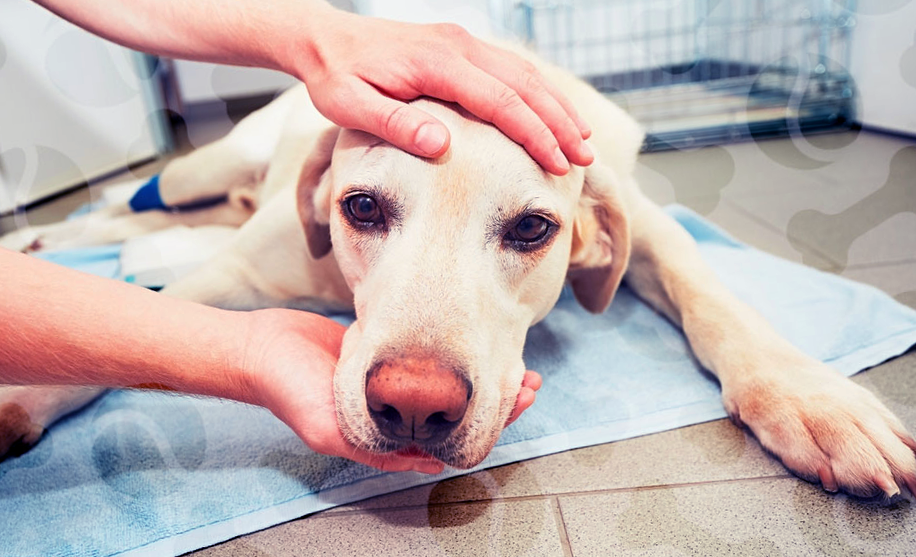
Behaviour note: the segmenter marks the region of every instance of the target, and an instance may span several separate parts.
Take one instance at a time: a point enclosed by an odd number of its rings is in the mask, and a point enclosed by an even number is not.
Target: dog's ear
[[[600,313],[607,309],[626,271],[630,252],[630,237],[628,220],[618,192],[619,183],[616,174],[608,167],[596,161],[585,170],[585,178],[574,225],[568,277],[576,298],[585,309],[593,313]]]
[[[299,215],[303,225],[309,251],[314,259],[318,259],[328,254],[332,247],[329,227],[330,211],[330,201],[332,181],[329,173],[333,149],[339,134],[340,129],[336,126],[322,132],[315,146],[304,162],[297,188],[297,204]]]

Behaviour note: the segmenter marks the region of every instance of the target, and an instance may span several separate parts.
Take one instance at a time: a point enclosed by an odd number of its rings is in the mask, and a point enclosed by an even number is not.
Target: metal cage
[[[852,0],[504,0],[503,11],[506,26],[547,58],[581,76],[625,108],[647,128],[646,150],[700,146],[757,137],[836,127],[852,123],[854,115],[854,87],[849,74],[849,36],[855,23]]]

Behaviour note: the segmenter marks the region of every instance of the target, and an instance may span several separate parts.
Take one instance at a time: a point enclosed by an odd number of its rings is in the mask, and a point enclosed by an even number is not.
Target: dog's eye
[[[533,214],[525,216],[517,221],[506,233],[504,238],[508,246],[518,251],[528,251],[535,250],[546,243],[547,239],[552,235],[551,232],[557,227],[550,220],[540,215]]]
[[[523,218],[510,230],[509,237],[512,240],[530,243],[536,242],[542,239],[548,232],[550,225],[548,221],[543,217],[538,215],[530,215]]]
[[[346,207],[350,215],[356,220],[362,223],[369,224],[380,224],[384,222],[381,210],[375,199],[368,195],[364,194],[357,194],[347,199],[346,203]]]

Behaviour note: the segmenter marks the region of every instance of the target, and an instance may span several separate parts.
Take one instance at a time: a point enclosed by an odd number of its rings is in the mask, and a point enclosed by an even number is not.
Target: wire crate
[[[501,7],[505,25],[542,55],[582,77],[626,108],[647,130],[646,151],[726,143],[751,137],[772,136],[850,125],[854,119],[854,86],[849,74],[849,36],[855,24],[853,0],[505,0]]]

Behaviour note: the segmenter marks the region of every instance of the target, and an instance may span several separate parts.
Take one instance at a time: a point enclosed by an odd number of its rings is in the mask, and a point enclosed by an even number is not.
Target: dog
[[[24,251],[108,242],[178,224],[220,223],[239,227],[230,245],[196,271],[163,289],[164,294],[225,308],[289,307],[317,311],[354,309],[357,321],[347,329],[333,384],[341,433],[354,445],[378,452],[418,449],[456,468],[472,468],[490,452],[513,408],[525,369],[521,354],[527,330],[551,311],[566,281],[587,311],[604,312],[624,279],[639,296],[683,330],[697,359],[720,380],[724,404],[733,422],[749,429],[765,447],[801,478],[863,497],[916,493],[916,443],[896,417],[868,391],[783,340],[760,315],[729,292],[704,263],[691,236],[638,190],[633,174],[643,132],[627,114],[581,80],[530,55],[519,54],[569,98],[594,131],[589,141],[597,162],[559,177],[544,172],[519,145],[456,105],[420,98],[412,103],[443,121],[451,129],[452,147],[441,159],[430,160],[410,155],[365,132],[334,127],[311,104],[304,86],[295,87],[239,123],[226,137],[171,162],[160,176],[160,196],[167,205],[179,207],[212,198],[225,201],[196,210],[134,212],[115,206],[81,221],[21,230],[2,239],[3,245]],[[0,451],[36,442],[45,427],[97,396],[99,389],[55,387],[8,387],[0,393]]]

